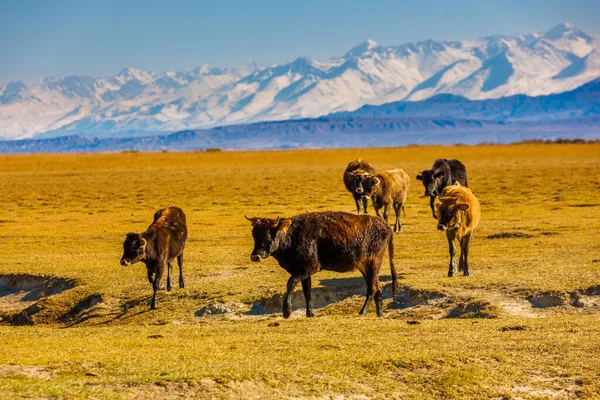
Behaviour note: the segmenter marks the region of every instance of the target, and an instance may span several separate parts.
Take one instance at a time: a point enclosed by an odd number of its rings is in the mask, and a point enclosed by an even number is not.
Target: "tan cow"
[[[400,211],[404,209],[404,204],[406,200],[410,181],[410,177],[401,169],[394,169],[373,174],[360,170],[353,172],[361,178],[356,182],[357,191],[359,188],[365,196],[370,197],[376,212],[377,216],[381,217],[380,209],[384,207],[383,218],[387,223],[388,220],[390,207],[393,207],[396,216],[396,220],[394,226],[394,232],[401,232],[402,228],[400,217]]]
[[[469,241],[472,233],[478,224],[480,217],[480,203],[470,189],[462,185],[457,181],[454,185],[446,187],[442,192],[440,198],[435,203],[438,221],[438,229],[446,232],[449,247],[450,261],[448,276],[451,278],[456,270],[456,258],[455,260],[456,248],[455,243],[459,241],[461,250],[459,262],[459,271],[463,271],[464,277],[469,275],[468,259]]]

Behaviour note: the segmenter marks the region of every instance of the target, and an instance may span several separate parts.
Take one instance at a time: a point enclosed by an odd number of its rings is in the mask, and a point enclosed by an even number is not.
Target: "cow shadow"
[[[313,286],[311,293],[313,310],[325,307],[335,303],[342,302],[356,296],[361,296],[361,302],[366,294],[366,285],[365,280],[361,277],[345,277],[343,278],[332,278],[320,280],[317,285]],[[261,315],[281,312],[284,293],[278,293],[268,297],[266,297],[254,303],[246,315]],[[291,294],[292,310],[300,309],[306,306],[304,295],[301,288],[297,289]],[[384,298],[392,298],[392,280],[391,276],[381,276],[380,279]]]

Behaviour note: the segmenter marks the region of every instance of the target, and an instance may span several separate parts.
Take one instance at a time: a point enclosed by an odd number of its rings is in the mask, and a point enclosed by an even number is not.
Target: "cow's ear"
[[[277,231],[280,232],[285,232],[288,230],[292,223],[292,220],[290,219],[285,219],[280,221],[277,227]]]
[[[420,173],[416,176],[416,179],[422,181],[422,172],[418,172]]]
[[[433,178],[443,178],[444,176],[444,172],[442,171],[440,171],[436,173],[433,176]]]
[[[456,209],[461,211],[465,211],[470,208],[470,205],[466,203],[460,203],[456,205]]]
[[[254,226],[259,223],[260,223],[261,219],[262,218],[256,217],[252,217],[252,218],[245,215],[244,216],[247,220],[251,222],[252,226]]]
[[[271,223],[272,228],[278,228],[279,224],[281,220],[279,216]]]
[[[454,182],[454,186],[456,186],[460,187],[461,185],[459,181],[457,180]]]
[[[380,179],[376,177],[373,177],[372,182],[375,186],[379,185],[380,183]]]

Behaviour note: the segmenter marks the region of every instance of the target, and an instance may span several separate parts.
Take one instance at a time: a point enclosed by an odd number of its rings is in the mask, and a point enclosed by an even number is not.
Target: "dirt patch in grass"
[[[40,300],[44,299],[70,289],[76,285],[74,281],[62,278],[50,276],[40,276],[25,274],[2,274],[0,277],[0,312],[14,312],[31,306]]]
[[[489,235],[485,238],[490,239],[501,239],[520,238],[530,238],[534,237],[534,235],[526,233],[520,232],[500,232],[502,233],[491,234],[493,235]]]
[[[52,373],[44,368],[36,366],[5,365],[0,365],[0,377],[22,376],[30,378],[34,378],[46,380],[52,378]]]
[[[247,313],[250,307],[247,304],[234,302],[213,302],[215,303],[210,303],[203,307],[194,314],[198,317],[204,317],[222,315],[237,315]]]
[[[527,300],[531,303],[533,307],[541,308],[554,307],[566,305],[569,303],[570,297],[568,293],[561,291],[547,291],[527,297]]]
[[[473,300],[470,300],[460,303],[448,313],[447,318],[498,318],[501,314],[501,309],[496,305],[484,299],[477,299]]]

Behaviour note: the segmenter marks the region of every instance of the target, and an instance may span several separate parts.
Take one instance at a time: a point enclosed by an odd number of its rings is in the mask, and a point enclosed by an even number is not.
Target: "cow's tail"
[[[394,257],[393,234],[391,234],[388,243],[389,262],[391,271],[392,281],[392,294],[393,302],[397,301],[396,300],[396,296],[398,289],[398,276],[395,267],[393,259]]]

